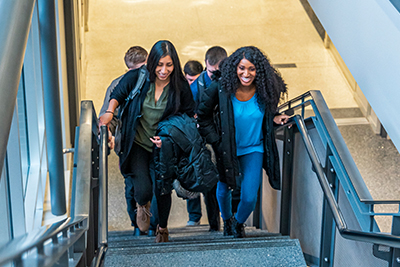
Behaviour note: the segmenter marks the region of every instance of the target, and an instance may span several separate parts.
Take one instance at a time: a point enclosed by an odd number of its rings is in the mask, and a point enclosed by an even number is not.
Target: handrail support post
[[[400,265],[400,249],[398,248],[393,248],[391,249],[392,255],[392,259],[390,264],[389,262],[389,266],[392,267],[399,267]],[[392,233],[393,235],[400,236],[400,217],[398,216],[393,216],[392,227]]]
[[[336,227],[332,212],[325,197],[324,199],[323,208],[321,236],[321,240],[319,266],[324,267],[329,267],[333,266],[334,253],[335,247],[335,239]],[[326,155],[325,172],[327,180],[337,201],[338,195],[338,180],[331,161],[330,160],[331,153],[332,154],[328,146]]]
[[[284,133],[284,145],[283,150],[284,156],[282,171],[282,183],[281,196],[280,233],[283,235],[290,235],[291,213],[291,207],[293,175],[293,162],[294,140],[294,127],[289,128],[285,126]]]

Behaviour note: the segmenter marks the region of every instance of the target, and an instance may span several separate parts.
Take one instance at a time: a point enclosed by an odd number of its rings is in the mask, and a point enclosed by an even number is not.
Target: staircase
[[[109,246],[104,266],[115,267],[124,266],[241,266],[307,266],[298,240],[250,227],[245,228],[247,237],[240,239],[229,237],[224,237],[222,232],[208,232],[208,225],[202,225],[200,226],[169,229],[170,234],[169,236],[170,242],[166,243],[154,243],[155,237],[142,236],[138,237],[133,236],[133,231],[115,231],[109,233]]]

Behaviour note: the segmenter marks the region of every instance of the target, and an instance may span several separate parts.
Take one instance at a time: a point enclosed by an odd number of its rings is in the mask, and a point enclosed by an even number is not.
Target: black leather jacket
[[[218,81],[214,81],[205,91],[200,102],[198,110],[198,122],[200,126],[199,130],[200,134],[206,138],[207,143],[212,144],[217,157],[217,165],[221,181],[227,184],[233,190],[236,186],[236,177],[241,175],[240,168],[236,152],[235,127],[234,120],[233,107],[230,95],[223,89]],[[264,149],[263,166],[269,178],[270,185],[275,189],[279,190],[281,185],[280,178],[279,157],[274,134],[274,124],[273,119],[275,115],[266,110],[263,121]]]
[[[215,167],[211,160],[211,153],[206,149],[204,140],[198,131],[195,119],[185,114],[172,116],[160,122],[157,130],[156,135],[160,136],[162,143],[161,148],[154,148],[154,164],[152,167],[155,175],[155,179],[157,187],[162,194],[166,194],[171,192],[173,179],[176,179],[178,174],[189,168],[189,164],[199,164],[202,166],[195,166],[201,170],[215,170]],[[197,180],[196,188],[207,188],[211,186],[207,183],[211,182],[206,179],[198,179],[195,177],[191,177]],[[209,154],[201,156],[208,156],[210,160],[198,161],[194,160],[204,149]],[[216,177],[215,176],[214,186],[217,181],[217,172],[215,171]]]

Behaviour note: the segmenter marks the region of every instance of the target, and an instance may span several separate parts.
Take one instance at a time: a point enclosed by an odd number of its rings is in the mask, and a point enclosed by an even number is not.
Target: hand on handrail
[[[280,114],[280,115],[275,116],[273,120],[274,122],[275,123],[279,125],[283,125],[288,122],[288,121],[290,117],[288,115],[284,114]]]
[[[115,143],[115,138],[112,134],[107,125],[108,137],[108,141],[107,139],[108,145],[108,146],[110,149],[114,149]],[[99,130],[98,137],[100,141],[101,130],[101,127],[106,125],[100,123],[102,122],[99,122]]]

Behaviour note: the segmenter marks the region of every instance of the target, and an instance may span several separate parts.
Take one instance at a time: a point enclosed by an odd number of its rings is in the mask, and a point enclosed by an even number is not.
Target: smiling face
[[[160,59],[155,70],[156,78],[157,79],[161,81],[168,81],[169,83],[171,73],[172,73],[174,69],[174,65],[172,60],[170,56],[168,54],[167,56],[160,58]]]
[[[248,59],[243,58],[239,63],[237,67],[237,74],[242,86],[246,87],[251,86],[256,76],[256,68],[254,64],[247,60]]]

